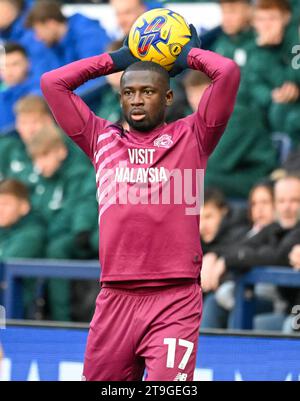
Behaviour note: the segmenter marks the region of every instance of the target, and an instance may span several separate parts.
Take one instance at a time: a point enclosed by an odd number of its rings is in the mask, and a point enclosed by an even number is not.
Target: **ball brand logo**
[[[176,57],[180,54],[182,47],[179,43],[174,43],[169,46],[170,50],[170,52],[172,55],[172,56]]]
[[[163,134],[163,135],[157,138],[154,142],[154,146],[166,148],[170,148],[170,147],[173,143],[172,136],[168,134]]]
[[[166,22],[165,17],[161,16],[157,16],[149,23],[144,19],[144,25],[140,28],[136,28],[139,32],[138,53],[140,57],[145,57],[148,53],[151,46],[154,46],[157,51],[160,52],[157,46],[158,42],[167,43],[169,39],[170,35],[170,31],[163,31],[162,28]]]

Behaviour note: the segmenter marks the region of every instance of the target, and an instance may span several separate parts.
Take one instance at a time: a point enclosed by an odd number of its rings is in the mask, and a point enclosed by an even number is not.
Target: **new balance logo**
[[[176,376],[174,380],[175,381],[186,381],[187,379],[187,374],[185,373],[181,373],[179,372]]]

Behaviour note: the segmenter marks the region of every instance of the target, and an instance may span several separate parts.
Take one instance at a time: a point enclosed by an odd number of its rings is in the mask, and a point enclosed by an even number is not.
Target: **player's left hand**
[[[177,75],[189,67],[188,64],[188,55],[191,49],[194,48],[201,48],[201,43],[196,29],[193,24],[189,25],[191,32],[191,38],[188,43],[184,46],[183,47],[172,68],[169,73],[170,76],[173,77]]]

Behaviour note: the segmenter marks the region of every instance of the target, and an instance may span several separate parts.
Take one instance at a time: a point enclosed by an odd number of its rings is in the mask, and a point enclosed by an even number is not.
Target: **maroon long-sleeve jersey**
[[[190,51],[188,58],[189,67],[204,72],[212,81],[202,97],[197,111],[190,116],[162,126],[149,132],[124,131],[114,124],[96,116],[81,99],[72,91],[90,79],[115,72],[111,56],[105,54],[81,60],[44,74],[41,81],[42,90],[56,120],[61,127],[89,157],[95,167],[98,192],[99,212],[99,230],[100,236],[99,255],[102,271],[101,280],[105,285],[114,282],[150,283],[166,282],[173,279],[197,279],[200,273],[202,258],[199,230],[200,197],[203,190],[202,181],[208,158],[220,139],[232,112],[239,84],[239,69],[234,62],[212,52],[195,48]]]

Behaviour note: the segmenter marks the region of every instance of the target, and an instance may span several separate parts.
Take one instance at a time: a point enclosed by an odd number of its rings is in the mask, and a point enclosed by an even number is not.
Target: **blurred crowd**
[[[219,0],[222,17],[222,25],[200,35],[203,48],[217,52],[236,61],[242,72],[241,84],[235,109],[226,131],[208,163],[205,181],[205,197],[201,213],[200,233],[204,254],[202,276],[202,284],[205,296],[203,328],[231,328],[235,303],[235,284],[239,277],[254,266],[277,265],[300,271],[300,2],[296,0]],[[110,37],[100,23],[79,13],[66,17],[60,3],[48,0],[0,0],[0,40],[6,53],[0,64],[0,258],[98,259],[98,225],[96,191],[93,167],[88,159],[57,126],[41,94],[39,80],[42,73],[79,59],[118,49],[123,41]],[[98,291],[98,283],[53,279],[49,280],[25,279],[23,283],[24,318],[87,321],[92,317],[94,300]],[[292,332],[290,308],[300,302],[300,291],[260,284],[255,288],[256,312],[254,327],[261,330],[276,330]],[[186,116],[196,110],[202,95],[210,82],[204,74],[190,70],[171,81],[176,100],[166,116],[169,122]],[[82,96],[93,93],[86,101],[97,115],[125,126],[118,99],[120,74],[111,74],[97,86],[93,81],[80,90]],[[161,1],[111,0],[110,5],[114,10],[119,29],[125,38],[136,18],[147,10],[162,6]]]

